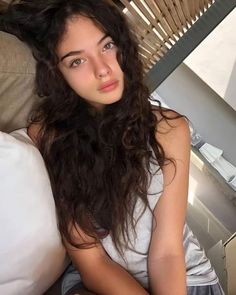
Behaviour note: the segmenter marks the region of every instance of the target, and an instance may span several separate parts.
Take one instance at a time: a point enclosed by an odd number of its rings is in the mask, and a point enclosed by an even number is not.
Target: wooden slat
[[[157,46],[157,44],[153,43],[152,37],[151,39],[150,36],[147,35],[142,41],[142,46],[144,46],[147,50],[152,52],[152,54],[157,54],[157,52],[159,56],[164,56],[168,50],[162,47]]]
[[[160,50],[164,52],[167,52],[168,49],[165,44],[165,46],[163,46],[157,42],[156,34],[154,32],[152,33],[148,32],[150,31],[142,30],[144,29],[139,26],[136,26],[136,27],[132,24],[133,20],[130,20],[131,23],[135,33],[141,41],[142,40],[147,41],[147,43],[152,44],[152,47],[156,50]]]
[[[196,21],[194,20],[196,19],[195,12],[195,6],[194,1],[196,0],[188,0],[189,7],[190,13],[192,20]]]
[[[151,59],[152,58],[152,54],[151,53],[146,51],[143,47],[139,46],[139,52],[145,55],[147,58]]]
[[[141,39],[143,43],[145,40],[146,42],[146,43],[150,44],[154,50],[160,49],[161,50],[164,52],[167,52],[168,48],[166,46],[164,47],[158,43],[157,42],[157,38],[155,38],[155,32],[154,34],[150,34],[150,32],[145,32],[138,27],[137,27],[135,31],[135,33],[140,41]],[[150,51],[148,48],[146,49]]]
[[[145,72],[149,70],[148,64],[148,60],[146,59],[140,54],[142,61],[143,67],[144,65]]]
[[[182,0],[182,3],[183,11],[188,23],[190,24],[192,23],[192,19],[190,13],[188,2],[188,0]]]
[[[160,50],[164,52],[167,52],[168,50],[168,48],[166,47],[161,46],[157,43],[156,42],[155,36],[154,38],[150,33],[148,34],[145,36],[144,36],[143,40],[151,44],[152,44],[152,45],[155,49],[156,51],[156,49]]]
[[[151,65],[157,64],[156,63],[157,61],[153,59],[146,56],[144,52],[143,54],[142,51],[139,51],[139,53],[140,53],[142,57],[147,59],[147,63]]]
[[[157,56],[155,55],[153,55],[145,50],[145,49],[140,46],[139,47],[139,52],[146,56],[148,60],[149,58],[150,62],[152,59],[155,63],[157,60]]]
[[[149,71],[152,67],[152,64],[148,61],[146,63],[146,67]]]
[[[145,0],[146,5],[150,8],[154,8],[154,15],[156,19],[156,23],[155,28],[158,32],[160,34],[162,33],[160,32],[165,32],[165,35],[168,36],[168,41],[170,42],[166,42],[170,45],[172,45],[171,40],[172,39],[175,43],[175,37],[169,26],[167,22],[160,12],[159,12],[158,8],[153,0]],[[148,6],[151,5],[151,7]]]
[[[149,51],[153,56],[156,55],[159,57],[163,57],[167,51],[167,50],[162,47],[156,47],[153,43],[152,41],[148,40],[148,39],[147,35],[145,40],[143,37],[139,36],[137,36],[140,43],[140,45],[141,45]]]
[[[140,3],[140,0],[137,1],[133,0],[133,1],[140,10],[152,25],[154,27],[155,27],[158,32],[165,42],[170,43],[168,36],[160,27],[153,17],[151,16],[145,7],[141,1]]]
[[[171,14],[171,16],[173,20],[178,28],[178,30],[183,32],[183,27],[179,18],[178,14],[174,5],[173,4],[173,0],[165,0],[166,5],[168,9]]]
[[[167,47],[164,47],[158,43],[156,41],[155,34],[154,36],[148,32],[140,29],[140,27],[136,27],[135,29],[135,33],[140,40],[146,40],[151,44],[152,44],[153,49],[154,48],[163,48],[164,52],[167,52]]]
[[[144,39],[142,44],[144,45],[147,50],[151,51],[153,55],[163,56],[165,55],[167,51],[165,52],[162,47],[160,48],[156,47],[154,48],[150,42],[149,40],[145,39]]]
[[[198,18],[200,17],[200,0],[195,0],[195,13]]]
[[[178,36],[179,36],[179,32],[177,27],[176,26],[175,22],[174,22],[172,17],[168,10],[168,9],[164,1],[162,0],[156,0],[156,3],[160,10],[161,11],[162,11],[163,16],[166,20],[169,25],[169,26],[174,34]]]
[[[183,9],[180,3],[180,0],[174,0],[174,2],[176,6],[177,12],[179,16],[180,20],[182,24],[182,26],[187,27],[187,21],[184,14]]]
[[[196,21],[197,11],[198,11],[197,8],[197,4],[198,0],[192,0],[194,10],[193,11],[194,17]]]
[[[127,17],[132,25],[133,30],[137,37],[139,44],[139,53],[142,59],[145,71],[147,72],[155,63],[163,57],[166,53],[181,36],[185,31],[189,29],[192,25],[208,8],[216,0],[137,0],[133,0],[133,3],[136,9],[132,6],[128,0],[120,0],[127,9],[126,17]],[[145,21],[143,17],[145,17],[147,21]]]
[[[208,8],[208,0],[204,0],[204,4],[205,8]]]
[[[156,41],[164,47],[166,47],[165,43],[153,32],[152,31],[152,27],[146,23],[143,19],[129,3],[127,0],[120,0],[127,8],[132,16],[133,16],[137,26],[137,23],[141,23],[139,24],[146,29],[146,30],[150,32],[150,34],[154,35],[154,37],[158,40]]]
[[[200,0],[200,9],[203,14],[204,11],[204,0]]]
[[[157,55],[152,56],[156,59],[155,60],[159,61],[161,57]]]
[[[175,40],[175,38],[171,29],[169,26],[169,25],[163,17],[164,16],[160,13],[159,9],[156,4],[154,0],[145,0],[145,1],[154,14],[157,19],[157,20],[163,29],[167,34],[167,35],[171,37],[171,39]]]

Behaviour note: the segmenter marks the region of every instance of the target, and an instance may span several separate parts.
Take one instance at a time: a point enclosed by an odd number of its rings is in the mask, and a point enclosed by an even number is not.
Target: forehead
[[[58,51],[65,50],[69,47],[71,47],[78,46],[82,48],[76,48],[77,50],[79,49],[83,50],[82,46],[89,46],[90,43],[91,45],[95,43],[104,35],[104,31],[98,24],[93,21],[88,17],[83,16],[79,15],[80,16],[74,16],[68,19],[66,23],[65,31],[58,45]]]

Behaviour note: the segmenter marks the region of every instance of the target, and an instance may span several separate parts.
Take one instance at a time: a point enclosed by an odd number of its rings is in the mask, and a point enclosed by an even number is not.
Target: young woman
[[[223,294],[216,275],[204,253],[192,233],[185,224],[185,214],[187,202],[190,144],[188,123],[184,118],[174,112],[151,106],[148,91],[143,82],[143,72],[136,42],[122,14],[109,1],[101,0],[23,0],[11,6],[1,18],[1,22],[6,31],[13,33],[30,45],[37,62],[36,86],[38,94],[43,97],[33,116],[28,132],[30,136],[42,153],[49,173],[57,210],[59,228],[67,250],[86,288],[95,294],[124,295],[154,294],[163,295]]]

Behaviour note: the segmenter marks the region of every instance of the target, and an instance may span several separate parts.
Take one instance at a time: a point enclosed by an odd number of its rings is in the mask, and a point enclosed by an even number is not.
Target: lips
[[[114,90],[118,85],[119,82],[116,80],[112,80],[114,81],[109,81],[102,84],[100,86],[98,90],[101,92],[106,92]]]

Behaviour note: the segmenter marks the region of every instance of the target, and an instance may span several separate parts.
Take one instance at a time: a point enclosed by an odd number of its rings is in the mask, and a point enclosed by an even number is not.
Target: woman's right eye
[[[70,67],[73,68],[73,67],[77,67],[86,61],[84,60],[86,59],[77,58],[75,59],[70,63]]]

